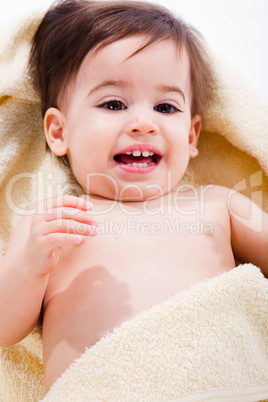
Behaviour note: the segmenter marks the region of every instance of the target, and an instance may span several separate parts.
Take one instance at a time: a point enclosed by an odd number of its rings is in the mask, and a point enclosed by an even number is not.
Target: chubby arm
[[[6,346],[16,343],[25,337],[35,326],[39,317],[43,299],[49,279],[49,273],[56,269],[61,247],[67,245],[79,245],[86,237],[95,235],[95,221],[87,214],[93,205],[89,202],[80,198],[71,196],[64,196],[59,198],[44,201],[35,205],[31,211],[20,220],[11,238],[7,252],[0,265],[0,346]]]
[[[251,262],[260,268],[265,276],[268,277],[268,215],[264,212],[254,203],[246,197],[232,190],[229,190],[228,195],[228,206],[230,215],[231,229],[231,236],[232,246],[235,256],[244,262]]]

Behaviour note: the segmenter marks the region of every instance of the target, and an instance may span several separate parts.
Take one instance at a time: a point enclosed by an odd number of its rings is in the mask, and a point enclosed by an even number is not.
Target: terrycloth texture
[[[268,282],[256,267],[249,264],[234,269],[213,279],[205,281],[140,314],[124,324],[84,353],[65,373],[54,385],[44,400],[48,402],[65,401],[75,401],[78,394],[82,401],[112,401],[116,400],[141,401],[153,401],[183,396],[194,393],[193,402],[198,400],[198,391],[223,390],[222,397],[224,397],[224,388],[232,389],[233,395],[246,395],[243,386],[247,386],[246,394],[250,394],[249,386],[254,386],[268,396]]]
[[[1,37],[0,46],[0,176],[0,202],[1,216],[0,239],[0,257],[4,252],[11,232],[27,206],[31,205],[39,199],[66,193],[77,193],[79,189],[68,169],[63,164],[59,164],[56,158],[50,153],[46,149],[39,97],[33,88],[32,79],[28,72],[27,66],[31,39],[42,16],[40,13],[14,26],[6,35]]]
[[[187,401],[191,400],[219,400],[228,396],[241,395],[244,402],[249,394],[252,400],[263,399],[268,395],[267,386],[267,305],[268,295],[267,282],[255,267],[243,266],[212,280],[202,283],[129,321],[85,353],[57,383],[47,397],[48,401],[96,400],[96,395],[105,400],[149,400],[173,398],[184,395]],[[26,69],[31,38],[42,16],[40,13],[22,21],[0,40],[0,201],[1,214],[0,237],[0,254],[4,254],[11,233],[25,207],[42,198],[67,193],[79,193],[79,189],[68,170],[61,165],[46,149],[38,94],[34,91],[31,78]],[[211,58],[215,75],[214,100],[207,113],[207,131],[201,134],[198,158],[192,161],[184,181],[193,184],[218,184],[234,188],[244,193],[268,211],[268,105],[261,99],[257,97],[222,63]],[[0,351],[0,401],[36,401],[44,396],[41,329],[37,327],[28,337],[18,344]],[[79,372],[78,379],[73,375]]]
[[[268,397],[268,280],[264,278],[259,269],[247,263],[215,278],[204,281],[158,305],[138,315],[122,325],[85,352],[79,359],[74,362],[61,378],[57,380],[45,398],[45,402],[102,401],[151,401],[162,400],[203,401],[252,401],[263,400]],[[38,330],[20,343],[20,347],[3,348],[0,369],[0,395],[3,401],[36,401],[43,397],[41,360],[42,346]]]

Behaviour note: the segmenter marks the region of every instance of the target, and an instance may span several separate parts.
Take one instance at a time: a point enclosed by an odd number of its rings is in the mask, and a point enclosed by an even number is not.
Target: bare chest
[[[88,302],[94,302],[94,297],[99,299],[100,295],[107,298],[107,292],[115,297],[123,288],[127,293],[131,308],[135,313],[149,307],[200,281],[211,277],[230,268],[234,265],[229,236],[223,217],[217,216],[216,211],[202,214],[197,213],[136,213],[132,210],[122,212],[117,210],[95,216],[98,222],[98,233],[96,237],[87,239],[81,246],[64,249],[57,271],[51,277],[46,297],[48,301],[56,294],[71,289],[80,293],[84,289],[84,294],[89,298]],[[92,289],[99,289],[97,294]]]
[[[197,210],[172,211],[144,213],[131,209],[127,213],[117,208],[106,213],[95,214],[99,225],[97,237],[88,239],[77,247],[64,247],[57,269],[51,274],[44,301],[44,330],[56,343],[60,333],[64,338],[69,330],[70,326],[79,328],[79,342],[76,338],[75,345],[79,344],[79,351],[94,344],[103,336],[132,317],[201,281],[215,276],[234,267],[234,260],[230,244],[228,218],[224,209],[211,206],[207,212],[201,213]]]

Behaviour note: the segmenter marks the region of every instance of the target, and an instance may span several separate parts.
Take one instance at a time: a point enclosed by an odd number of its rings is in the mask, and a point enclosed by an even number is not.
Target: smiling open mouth
[[[146,168],[144,169],[148,168],[155,167],[160,163],[162,156],[159,154],[152,151],[146,150],[143,151],[139,150],[135,150],[131,151],[128,151],[124,153],[120,153],[114,156],[114,159],[117,164],[123,165],[135,168]]]

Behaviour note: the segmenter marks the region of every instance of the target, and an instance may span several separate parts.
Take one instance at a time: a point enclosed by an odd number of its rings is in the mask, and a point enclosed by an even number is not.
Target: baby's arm
[[[231,229],[231,238],[234,255],[244,262],[251,262],[260,268],[266,277],[268,277],[268,215],[261,210],[257,205],[244,196],[229,189],[228,196],[228,203],[230,215]]]
[[[7,252],[0,265],[0,346],[6,346],[16,343],[25,337],[35,326],[39,318],[42,302],[49,278],[49,273],[56,267],[61,247],[67,245],[76,245],[80,243],[88,236],[95,235],[95,221],[89,216],[88,211],[93,205],[84,199],[71,196],[65,196],[58,198],[44,201],[35,206],[35,213],[31,215],[25,215],[18,224],[11,238]]]

